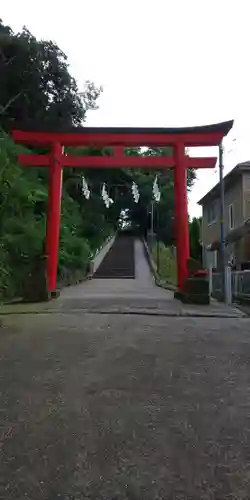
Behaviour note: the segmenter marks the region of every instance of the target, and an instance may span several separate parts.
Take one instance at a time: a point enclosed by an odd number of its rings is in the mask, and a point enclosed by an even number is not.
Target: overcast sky
[[[89,113],[87,124],[94,126],[181,126],[202,125],[235,118],[235,126],[225,142],[225,172],[229,171],[237,162],[250,159],[249,47],[249,0],[78,0],[63,3],[57,0],[44,0],[38,3],[33,0],[10,0],[1,5],[0,16],[5,24],[9,24],[15,32],[25,25],[36,37],[54,40],[68,56],[72,74],[76,77],[80,91],[88,78],[102,85],[104,90],[99,102],[100,110]],[[199,210],[195,202],[208,191],[218,180],[218,171],[200,171],[190,197],[190,215],[199,215]]]

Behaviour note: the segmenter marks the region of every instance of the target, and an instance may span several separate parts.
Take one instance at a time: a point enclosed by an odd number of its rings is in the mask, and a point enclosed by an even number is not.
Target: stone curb
[[[63,309],[49,309],[33,310],[26,311],[22,310],[13,312],[14,311],[4,311],[0,312],[0,317],[12,315],[41,314],[69,314],[73,313],[90,314],[101,314],[124,315],[140,315],[149,316],[172,317],[204,318],[213,318],[236,319],[249,319],[248,315],[242,312],[242,314],[232,313],[207,312],[187,311],[181,311],[165,312],[160,310],[154,309],[156,310],[125,308],[101,308],[97,309],[93,308],[68,308],[64,307]]]

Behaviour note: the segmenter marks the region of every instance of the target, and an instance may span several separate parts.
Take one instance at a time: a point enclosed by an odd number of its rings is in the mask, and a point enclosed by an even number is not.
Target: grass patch
[[[159,269],[158,276],[159,274],[159,279],[168,283],[175,286],[177,285],[177,275],[176,260],[172,252],[171,248],[167,247],[161,242],[159,245]],[[153,247],[153,259],[156,264],[157,262],[157,244],[155,243]]]

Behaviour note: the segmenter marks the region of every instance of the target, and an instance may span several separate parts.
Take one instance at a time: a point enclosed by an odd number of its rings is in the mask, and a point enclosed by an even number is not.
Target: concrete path
[[[174,299],[173,292],[156,286],[155,282],[146,259],[142,242],[139,240],[135,240],[135,279],[100,279],[90,280],[75,286],[68,287],[61,291],[60,297],[47,305],[45,309],[57,311],[66,312],[74,310],[83,310],[87,312],[114,313],[126,313],[149,314],[190,316],[229,317],[242,317],[245,315],[235,307],[230,307],[213,301],[210,306],[198,306],[184,305],[179,301]]]
[[[74,299],[84,298],[82,299],[99,298],[111,298],[115,297],[138,298],[142,297],[147,298],[163,298],[166,300],[173,300],[173,293],[167,290],[162,289],[156,286],[148,264],[146,260],[142,242],[139,240],[135,240],[135,279],[100,279],[90,280],[76,286],[67,287],[61,291],[60,299],[62,300],[76,298]]]
[[[174,295],[172,291],[161,288],[156,285],[145,256],[142,241],[135,241],[135,279],[101,279],[89,280],[77,285],[67,287],[62,290],[59,298],[47,303],[37,304],[20,304],[13,306],[6,305],[0,308],[0,314],[27,312],[40,312],[38,311],[69,313],[67,312],[76,311],[121,314],[144,314],[172,316],[213,317],[243,317],[247,315],[234,306],[228,306],[214,301],[208,306],[184,305],[179,301],[174,299]]]
[[[249,500],[250,451],[250,373],[249,369],[250,349],[250,319],[173,318],[127,315],[86,314],[81,311],[64,313],[6,316],[0,332],[0,361],[1,365],[0,388],[0,498],[6,500],[211,500]]]
[[[136,241],[136,280],[95,280],[63,290],[60,298],[45,304],[6,306],[0,318],[0,498],[6,500],[195,500],[229,499],[249,500],[250,456],[250,370],[250,319],[240,317],[238,310],[215,303],[210,307],[184,306],[173,298],[172,293],[156,287],[145,259],[141,243]]]

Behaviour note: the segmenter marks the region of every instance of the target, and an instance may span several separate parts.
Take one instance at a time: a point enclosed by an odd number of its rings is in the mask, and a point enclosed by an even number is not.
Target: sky
[[[47,0],[37,3],[32,0],[10,0],[2,5],[0,14],[4,23],[10,25],[15,32],[25,26],[38,38],[53,39],[67,55],[71,73],[77,80],[79,91],[83,90],[85,80],[91,80],[104,87],[99,102],[99,109],[88,113],[87,126],[149,126],[162,127],[203,125],[235,118],[235,125],[224,142],[225,174],[240,161],[250,160],[250,140],[249,55],[250,42],[249,35],[249,0],[87,0],[72,0],[64,4],[57,0]],[[196,203],[218,180],[218,168],[211,170],[199,170],[195,184],[189,196],[189,209],[191,217],[200,215],[200,208]],[[217,154],[217,149],[202,148],[190,152],[192,156]]]

